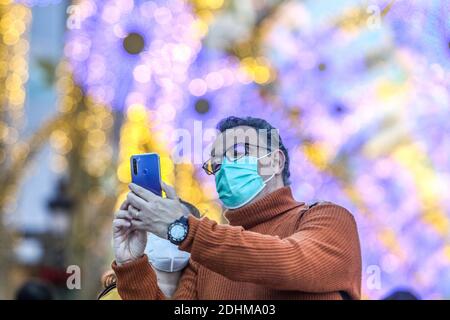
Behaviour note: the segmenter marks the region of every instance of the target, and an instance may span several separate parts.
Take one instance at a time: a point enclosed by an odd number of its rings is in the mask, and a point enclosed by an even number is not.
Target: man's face
[[[275,173],[271,165],[273,162],[273,153],[270,153],[270,147],[275,147],[276,148],[271,150],[278,150],[278,146],[273,144],[272,141],[270,146],[268,145],[267,136],[267,131],[257,130],[255,128],[247,126],[238,126],[221,133],[217,138],[212,147],[209,169],[212,173],[217,173],[225,156],[229,161],[233,161],[241,159],[246,156],[250,156],[260,158],[258,163],[259,172],[262,177],[269,176]],[[275,138],[275,142],[278,142],[277,138]]]

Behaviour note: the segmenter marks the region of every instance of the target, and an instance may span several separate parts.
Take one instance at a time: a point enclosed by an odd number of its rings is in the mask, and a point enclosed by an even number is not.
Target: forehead
[[[249,144],[261,147],[267,147],[267,131],[259,130],[249,126],[239,126],[226,130],[219,134],[212,146],[211,153],[212,156],[223,154],[226,150],[232,146],[237,143],[249,143]]]

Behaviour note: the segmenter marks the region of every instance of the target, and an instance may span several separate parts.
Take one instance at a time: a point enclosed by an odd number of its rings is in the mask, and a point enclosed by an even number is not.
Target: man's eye
[[[234,146],[234,155],[237,156],[238,156],[242,155],[247,154],[247,149],[245,145],[243,144],[238,144]]]

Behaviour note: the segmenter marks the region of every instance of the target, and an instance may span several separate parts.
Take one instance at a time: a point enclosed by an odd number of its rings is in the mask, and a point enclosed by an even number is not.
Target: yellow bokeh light
[[[422,205],[422,219],[429,224],[441,235],[446,235],[450,227],[450,220],[440,206],[438,196],[438,191],[440,187],[440,183],[438,178],[431,167],[427,164],[425,156],[419,147],[411,144],[412,145],[400,145],[393,153],[394,158],[400,163],[404,165],[413,174],[416,186]]]
[[[88,142],[91,146],[95,147],[99,147],[103,145],[106,141],[106,137],[104,132],[102,130],[98,129],[93,129],[95,130],[91,130],[88,134]]]
[[[145,106],[141,104],[133,104],[128,107],[128,108],[126,113],[129,120],[133,122],[140,122],[145,121],[148,116]]]
[[[219,9],[223,6],[224,2],[224,0],[204,0],[202,1],[204,5],[204,6],[213,10],[215,10]]]
[[[117,176],[120,182],[125,183],[129,183],[131,182],[130,165],[128,161],[123,161],[119,166],[117,170]]]
[[[267,83],[270,79],[270,69],[264,66],[255,66],[253,70],[254,79],[256,83],[261,84]]]
[[[208,32],[208,30],[209,28],[207,23],[200,19],[196,19],[192,25],[192,31],[197,37],[201,38],[205,36]]]
[[[450,260],[450,244],[449,244],[445,246],[443,250],[444,252],[445,257],[449,260]]]
[[[305,143],[302,147],[304,153],[307,158],[317,167],[322,170],[326,168],[328,163],[328,158],[327,153],[324,147],[319,145],[318,143],[313,144],[311,143]]]
[[[265,58],[261,57],[255,58],[251,57],[247,57],[241,60],[241,70],[249,76],[255,82],[259,84],[265,84],[273,80],[273,76],[269,62]]]

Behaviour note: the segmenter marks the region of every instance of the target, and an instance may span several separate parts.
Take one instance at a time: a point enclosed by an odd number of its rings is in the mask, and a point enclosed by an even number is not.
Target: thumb
[[[126,198],[122,204],[121,203],[120,210],[127,210],[129,205],[129,203],[127,199]]]
[[[170,199],[174,200],[178,199],[178,197],[175,190],[172,186],[168,185],[164,182],[161,182],[161,186],[163,190],[166,194],[167,198]]]

